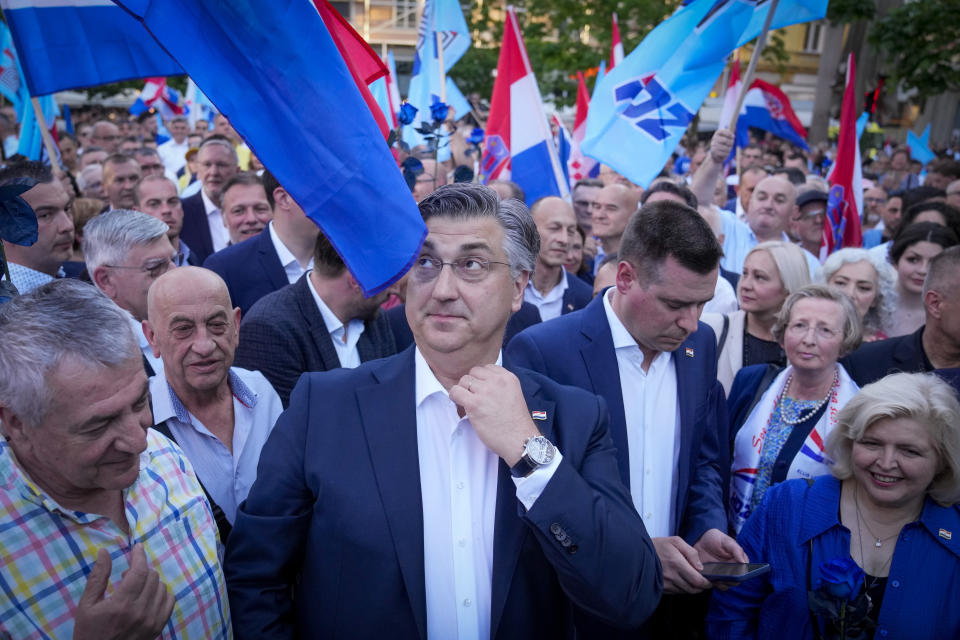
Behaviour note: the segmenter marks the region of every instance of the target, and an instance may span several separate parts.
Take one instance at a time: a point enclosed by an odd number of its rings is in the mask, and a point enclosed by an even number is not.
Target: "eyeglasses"
[[[150,278],[155,279],[162,275],[174,266],[173,257],[161,258],[148,261],[139,266],[113,265],[102,265],[110,268],[125,269],[135,269],[147,274]]]
[[[830,340],[835,338],[839,335],[838,331],[822,325],[813,327],[804,322],[797,322],[787,326],[787,331],[795,337],[805,337],[811,328],[814,330],[814,334],[818,339],[825,340]]]
[[[480,257],[470,256],[458,258],[450,262],[444,262],[437,258],[426,256],[421,256],[417,260],[411,270],[413,277],[422,282],[428,282],[438,278],[443,266],[451,266],[456,276],[460,279],[467,282],[479,282],[486,278],[492,265],[497,264],[510,267],[509,263],[492,261]]]

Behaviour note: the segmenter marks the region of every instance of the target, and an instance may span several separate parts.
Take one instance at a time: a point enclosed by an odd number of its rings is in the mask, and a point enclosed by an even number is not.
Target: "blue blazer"
[[[692,545],[707,529],[716,528],[726,532],[723,479],[729,466],[729,454],[726,447],[728,426],[723,390],[716,379],[716,347],[713,331],[701,322],[698,331],[691,335],[672,355],[677,374],[678,403],[680,414],[680,447],[674,530]],[[583,388],[604,398],[610,410],[610,428],[617,455],[621,478],[626,486],[630,485],[628,442],[621,385],[615,349],[600,294],[585,309],[524,330],[509,343],[505,355],[512,364],[537,371],[562,384]]]
[[[203,266],[219,274],[226,283],[234,306],[240,307],[243,315],[247,313],[254,303],[264,296],[289,285],[285,270],[277,255],[268,230],[264,229],[261,233],[238,244],[229,246],[206,259]]]
[[[180,237],[190,248],[192,256],[196,256],[197,264],[202,264],[208,256],[214,253],[213,244],[205,209],[200,191],[195,194],[180,201],[184,214],[183,222]]]
[[[584,281],[573,274],[566,273],[568,286],[563,295],[561,314],[564,315],[583,308],[589,304],[593,297],[593,288]]]
[[[770,572],[725,591],[714,591],[707,621],[707,637],[720,639],[783,640],[813,640],[814,634],[807,607],[808,559],[810,568],[809,589],[819,584],[821,563],[833,559],[850,557],[851,532],[838,520],[841,482],[830,475],[817,477],[811,487],[805,479],[792,479],[770,488],[759,507],[748,519],[737,539],[752,561],[771,563]],[[922,640],[960,637],[960,536],[960,513],[955,506],[941,507],[928,498],[919,519],[904,526],[898,538],[880,610],[875,638]]]
[[[289,409],[281,415],[261,454],[257,480],[238,512],[228,544],[225,566],[234,629],[237,639],[310,637],[426,639],[423,524],[416,428],[414,348],[397,355],[367,363],[355,369],[304,374],[294,389]],[[624,627],[639,627],[659,602],[662,577],[653,546],[619,478],[603,400],[579,390],[565,387],[532,372],[516,370],[529,409],[546,412],[546,419],[535,424],[564,454],[560,466],[530,511],[521,507],[506,463],[500,462],[497,490],[491,594],[491,639],[570,638],[571,620],[588,613]]]

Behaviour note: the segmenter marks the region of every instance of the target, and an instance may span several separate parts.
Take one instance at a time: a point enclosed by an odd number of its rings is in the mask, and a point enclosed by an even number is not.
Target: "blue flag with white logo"
[[[681,7],[669,18],[656,27],[624,61],[608,72],[596,86],[588,117],[586,137],[581,147],[584,153],[611,167],[644,189],[661,171],[723,69],[728,55],[736,48],[758,36],[770,6],[769,0],[691,0]],[[824,17],[827,0],[780,0],[770,28],[776,28]]]
[[[353,77],[313,3],[302,0],[116,0],[138,17],[240,134],[263,163],[325,233],[367,295],[383,290],[403,275],[418,254],[427,231],[414,200]]]

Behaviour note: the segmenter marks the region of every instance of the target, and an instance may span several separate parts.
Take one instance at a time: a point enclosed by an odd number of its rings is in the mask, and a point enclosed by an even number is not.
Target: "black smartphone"
[[[704,567],[701,573],[705,578],[712,582],[741,582],[767,573],[770,569],[770,565],[766,563],[719,563],[709,562],[704,564]]]

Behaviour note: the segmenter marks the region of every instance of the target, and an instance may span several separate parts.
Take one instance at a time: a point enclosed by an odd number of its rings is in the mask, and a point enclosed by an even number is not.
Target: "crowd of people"
[[[833,638],[960,638],[960,401],[960,162],[946,154],[914,173],[907,149],[878,150],[864,165],[863,245],[818,256],[829,196],[824,157],[762,141],[739,150],[733,174],[724,168],[735,141],[726,129],[677,153],[685,156],[644,190],[608,168],[573,185],[571,198],[547,197],[527,203],[522,187],[506,179],[481,186],[458,148],[442,163],[430,151],[395,154],[429,232],[407,275],[382,293],[367,297],[326,236],[220,115],[194,129],[179,116],[165,123],[171,139],[158,144],[155,117],[87,122],[60,138],[60,167],[11,157],[0,171],[0,187],[30,180],[22,197],[37,215],[38,240],[28,247],[4,241],[9,277],[20,293],[0,308],[0,638]],[[760,563],[770,570],[742,582],[708,577],[707,563]]]

